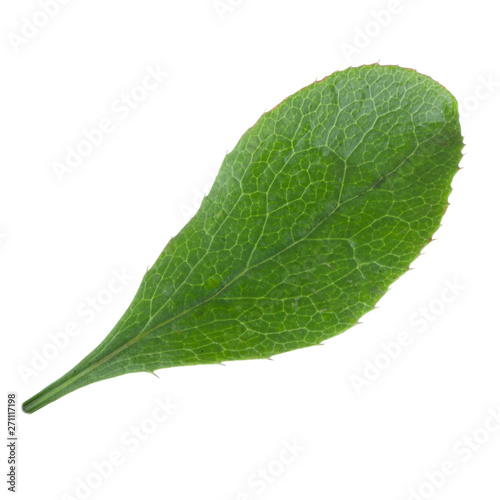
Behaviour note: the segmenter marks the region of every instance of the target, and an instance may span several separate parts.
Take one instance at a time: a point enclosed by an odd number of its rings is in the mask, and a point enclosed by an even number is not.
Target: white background
[[[335,2],[323,0],[222,0],[217,10],[211,0],[67,1],[41,28],[25,27],[34,18],[43,25],[40,5],[35,0],[19,0],[1,5],[0,289],[2,349],[2,397],[15,390],[20,403],[69,370],[104,338],[129,304],[144,273],[168,241],[183,226],[206,191],[225,154],[262,113],[298,89],[337,70],[366,63],[399,64],[432,76],[449,89],[461,104],[466,153],[454,182],[451,203],[435,240],[358,327],[317,347],[289,353],[267,360],[160,370],[158,379],[146,374],[128,375],[85,387],[29,416],[18,411],[19,500],[84,498],[83,482],[91,482],[87,498],[143,498],[189,500],[301,499],[394,500],[433,498],[459,500],[499,498],[500,435],[487,416],[500,410],[500,341],[498,329],[498,222],[500,78],[498,16],[491,1],[422,0]],[[74,170],[58,179],[53,166],[106,117],[115,127]],[[138,89],[149,68],[170,72],[156,88],[145,93]],[[71,323],[81,328],[55,355],[51,338]],[[405,331],[411,341],[388,363],[382,345],[393,342]],[[105,291],[114,271],[132,276],[122,290],[111,295]],[[425,481],[447,461],[455,466],[438,489]],[[169,398],[177,407],[167,420],[158,424],[157,398]],[[93,467],[119,453],[123,459],[105,479]],[[115,102],[132,91],[143,100],[129,113]],[[93,296],[110,300],[91,320],[86,301]],[[135,426],[142,429],[144,439],[135,449],[129,440]],[[7,448],[2,447],[2,472],[7,470]],[[285,441],[299,449],[295,457],[285,450]],[[460,442],[468,435],[485,444]],[[353,383],[368,375],[360,391]],[[371,362],[386,368],[365,370]]]

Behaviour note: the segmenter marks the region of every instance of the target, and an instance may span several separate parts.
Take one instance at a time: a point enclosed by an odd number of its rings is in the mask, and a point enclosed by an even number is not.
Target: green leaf
[[[93,382],[132,372],[148,372],[167,367],[264,358],[295,349],[315,345],[354,326],[360,317],[372,309],[394,280],[403,274],[437,230],[448,203],[451,182],[461,158],[462,141],[456,100],[447,90],[427,76],[395,66],[370,65],[337,72],[293,94],[262,117],[242,137],[232,152],[225,157],[212,189],[191,221],[170,241],[143,280],[128,310],[100,345],[67,374],[24,403],[23,408],[29,414],[68,393]]]

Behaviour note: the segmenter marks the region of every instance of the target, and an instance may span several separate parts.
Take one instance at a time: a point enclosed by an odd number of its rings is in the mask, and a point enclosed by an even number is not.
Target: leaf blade
[[[314,345],[353,326],[364,313],[369,312],[395,279],[404,273],[438,227],[446,207],[452,179],[457,170],[463,145],[455,98],[436,82],[411,70],[374,65],[340,71],[295,93],[263,116],[242,137],[232,152],[225,157],[212,189],[195,216],[167,246],[143,280],[131,306],[100,346],[64,377],[26,403],[25,411],[32,411],[83,385],[121,374],[184,365],[268,357],[288,350]]]

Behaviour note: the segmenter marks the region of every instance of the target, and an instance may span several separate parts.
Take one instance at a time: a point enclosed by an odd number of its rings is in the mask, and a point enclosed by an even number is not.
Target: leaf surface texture
[[[361,316],[372,309],[394,280],[403,274],[435,232],[447,207],[452,178],[457,171],[463,145],[456,100],[445,88],[425,75],[395,66],[370,65],[340,71],[293,94],[259,119],[225,158],[211,191],[192,220],[169,242],[151,269],[147,272],[130,307],[104,341],[69,373],[23,404],[29,413],[86,384],[127,373],[154,370],[168,367],[270,357],[283,352],[313,345],[353,327]]]

